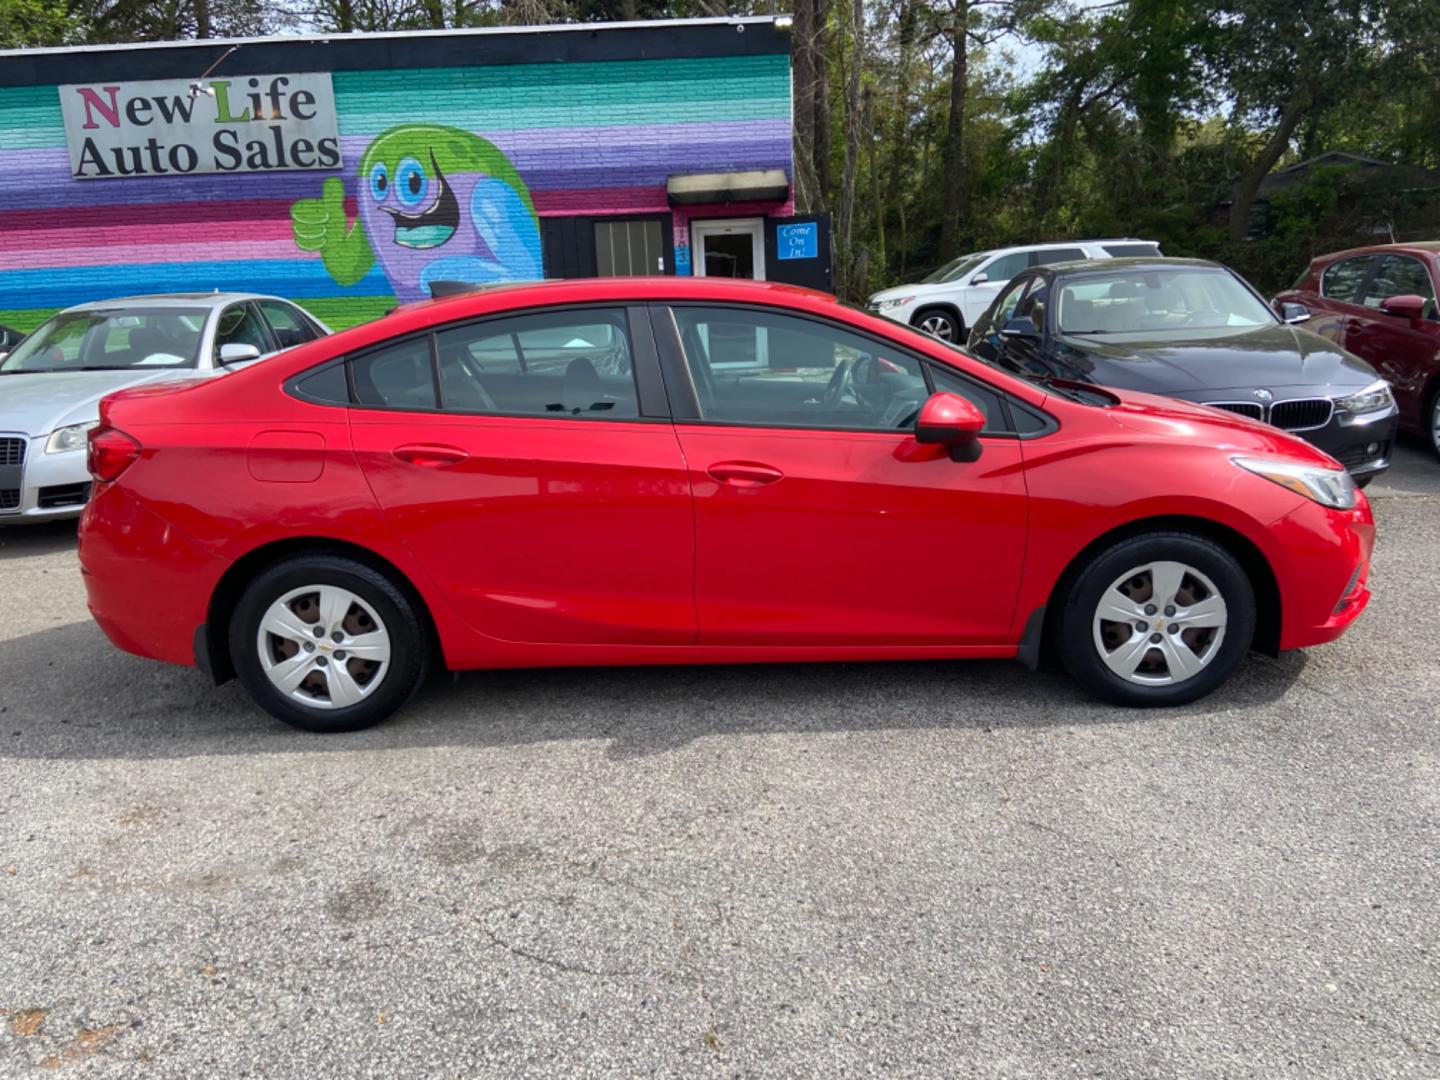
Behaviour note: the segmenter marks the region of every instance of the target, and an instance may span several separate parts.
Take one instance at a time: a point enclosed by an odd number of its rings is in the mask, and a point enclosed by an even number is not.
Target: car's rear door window
[[[626,312],[617,308],[582,308],[564,311],[540,312],[490,320],[440,331],[435,338],[442,407],[448,411],[529,415],[557,415],[596,419],[638,418],[639,412],[633,357]]]
[[[1332,300],[1348,303],[1360,304],[1360,291],[1375,261],[1375,257],[1367,255],[1343,259],[1326,268],[1322,275],[1321,290],[1323,296]]]
[[[431,338],[426,335],[409,339],[364,353],[351,361],[351,376],[356,401],[363,405],[405,410],[435,410],[438,404],[431,355]]]
[[[1133,243],[1102,244],[1102,250],[1114,258],[1128,257],[1151,257],[1160,255],[1160,249],[1158,244],[1151,242],[1137,242]]]
[[[1068,261],[1083,260],[1087,258],[1086,252],[1081,248],[1056,248],[1052,249],[1043,249],[1033,253],[1033,266],[1045,266]]]

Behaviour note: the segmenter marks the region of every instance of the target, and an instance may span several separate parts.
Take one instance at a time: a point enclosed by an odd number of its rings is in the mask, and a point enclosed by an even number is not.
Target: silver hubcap
[[[921,320],[920,327],[923,331],[943,340],[952,340],[952,324],[948,318],[938,315],[930,315]]]
[[[378,688],[387,673],[391,652],[390,636],[378,614],[360,597],[342,587],[315,585],[292,590],[273,602],[261,620],[257,637],[257,648],[263,670],[274,686],[285,696],[304,705],[320,709],[344,708],[361,702]]]
[[[1196,676],[1213,661],[1223,641],[1228,612],[1224,599],[1211,581],[1199,571],[1181,562],[1157,561],[1134,568],[1114,581],[1102,596],[1093,620],[1093,637],[1101,659],[1112,672],[1129,682],[1151,686],[1174,685]]]

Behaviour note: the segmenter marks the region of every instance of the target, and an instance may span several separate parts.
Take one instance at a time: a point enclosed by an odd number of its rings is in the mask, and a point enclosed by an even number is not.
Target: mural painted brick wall
[[[441,167],[465,217],[467,207],[485,208],[485,220],[461,222],[484,233],[494,258],[511,277],[531,276],[533,217],[664,212],[666,176],[683,173],[791,167],[790,74],[786,55],[333,72],[344,168],[336,173],[286,172],[76,181],[71,178],[56,86],[0,88],[0,320],[27,330],[52,311],[75,303],[139,292],[245,289],[295,298],[337,328],[377,316],[420,288],[419,260],[412,251],[375,250],[378,210],[362,207],[378,186],[393,194],[406,158],[427,162],[431,142],[444,142]],[[508,159],[520,183],[503,187],[491,174],[504,165],[484,156],[484,139]],[[326,183],[346,222],[312,225],[327,198]],[[357,218],[371,225],[344,240]],[[417,224],[417,237],[438,226]]]

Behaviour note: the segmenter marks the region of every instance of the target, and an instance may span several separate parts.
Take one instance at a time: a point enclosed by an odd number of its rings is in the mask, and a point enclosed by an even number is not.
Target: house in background
[[[1440,234],[1440,170],[1405,164],[1398,164],[1342,151],[1329,151],[1274,171],[1262,182],[1250,212],[1247,239],[1260,239],[1272,233],[1272,202],[1277,196],[1296,191],[1317,178],[1329,176],[1335,188],[1335,202],[1326,231],[1352,238],[1356,242],[1391,242],[1404,239],[1430,239]]]
[[[247,289],[295,298],[336,328],[373,318],[399,302],[424,297],[437,279],[488,282],[602,275],[701,274],[764,278],[830,289],[829,219],[793,214],[789,21],[767,17],[312,37],[291,37],[0,52],[0,322],[28,328],[58,307],[137,292]]]

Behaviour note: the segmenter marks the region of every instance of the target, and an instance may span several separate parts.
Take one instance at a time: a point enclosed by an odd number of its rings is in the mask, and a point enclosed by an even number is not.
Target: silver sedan
[[[6,353],[0,353],[0,526],[78,515],[88,499],[90,486],[85,457],[86,434],[97,424],[99,401],[109,393],[150,382],[209,377],[329,333],[328,327],[293,303],[270,296],[218,292],[133,297],[74,306],[53,316]]]

